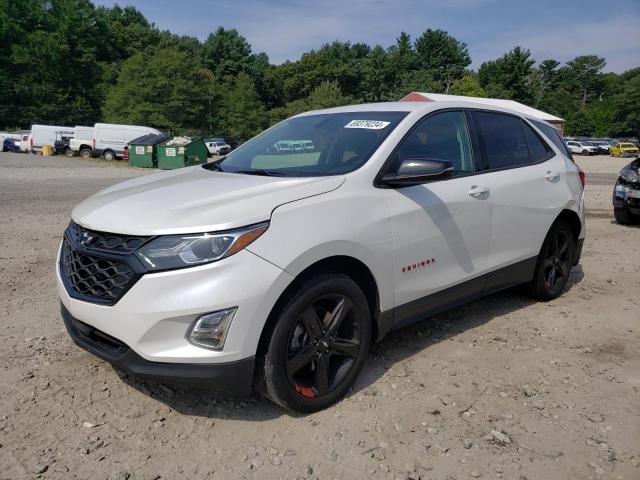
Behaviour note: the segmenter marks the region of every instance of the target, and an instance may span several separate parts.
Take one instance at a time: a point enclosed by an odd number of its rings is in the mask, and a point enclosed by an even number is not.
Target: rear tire
[[[539,254],[533,278],[529,285],[529,290],[532,297],[538,300],[547,301],[554,299],[561,295],[566,285],[573,264],[575,247],[575,241],[573,233],[570,227],[565,221],[559,220],[554,223],[548,233]]]
[[[116,159],[116,155],[112,151],[108,150],[104,152],[103,155],[104,160],[108,161],[108,162],[112,161]]]
[[[363,292],[354,281],[343,275],[335,273],[320,273],[303,281],[288,301],[276,313],[277,321],[266,342],[266,353],[259,361],[257,370],[259,387],[270,400],[290,411],[308,413],[323,409],[343,398],[359,373],[366,359],[371,337],[371,316],[367,300]]]
[[[73,149],[72,151],[71,148],[67,147],[64,151],[64,155],[68,157],[73,157],[74,155]]]
[[[616,220],[618,224],[623,225],[632,225],[638,222],[638,218],[634,215],[625,207],[614,207],[614,215]]]

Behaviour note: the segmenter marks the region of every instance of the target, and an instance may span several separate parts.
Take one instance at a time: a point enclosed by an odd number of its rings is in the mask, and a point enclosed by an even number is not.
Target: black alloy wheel
[[[575,243],[573,232],[567,223],[563,221],[558,221],[551,227],[540,252],[531,286],[532,294],[537,299],[546,301],[558,297],[562,292],[568,280],[574,259]]]
[[[353,365],[361,346],[362,328],[362,321],[350,300],[342,294],[330,294],[316,298],[300,315],[289,337],[286,365],[288,379],[299,394],[305,397],[312,398],[323,395],[332,390],[345,379]]]
[[[558,230],[552,235],[551,240],[547,246],[546,256],[544,262],[544,274],[545,284],[548,289],[552,291],[556,290],[560,284],[565,284],[571,267],[571,259],[568,254],[573,250],[569,247],[572,240],[566,231]]]
[[[258,358],[257,373],[260,387],[269,399],[289,410],[304,413],[321,410],[341,399],[353,383],[366,359],[371,337],[371,316],[367,300],[363,292],[353,280],[341,274],[327,272],[315,274],[302,281],[285,304],[275,312],[277,320],[266,342],[264,356]]]

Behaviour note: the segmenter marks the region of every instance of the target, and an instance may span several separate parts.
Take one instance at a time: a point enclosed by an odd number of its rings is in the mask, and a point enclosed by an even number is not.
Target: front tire
[[[561,295],[566,285],[574,259],[575,243],[573,232],[567,223],[561,220],[553,224],[546,237],[538,257],[533,279],[529,285],[529,289],[532,297],[538,300],[547,301],[554,299]]]
[[[277,321],[268,339],[266,351],[258,366],[259,383],[266,396],[275,403],[291,411],[305,413],[321,410],[341,399],[354,382],[366,359],[371,337],[371,315],[366,297],[356,283],[344,275],[333,273],[321,273],[304,280],[283,307],[276,312]]]
[[[623,207],[614,207],[614,215],[616,220],[618,224],[623,225],[632,225],[637,222],[638,218],[630,212],[627,208]]]
[[[92,150],[84,148],[86,149],[80,149],[80,155],[83,159],[87,159],[91,158],[92,154]]]

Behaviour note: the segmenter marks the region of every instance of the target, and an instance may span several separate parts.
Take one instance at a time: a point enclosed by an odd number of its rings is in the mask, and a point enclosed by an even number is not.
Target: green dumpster
[[[157,145],[167,140],[167,136],[163,134],[150,134],[136,138],[128,143],[129,148],[128,149],[129,155],[128,164],[134,167],[153,168],[156,166],[157,150]]]
[[[161,169],[173,169],[202,164],[207,163],[207,155],[208,151],[202,138],[197,138],[186,142],[183,140],[178,142],[177,139],[169,140],[157,145],[157,166]]]

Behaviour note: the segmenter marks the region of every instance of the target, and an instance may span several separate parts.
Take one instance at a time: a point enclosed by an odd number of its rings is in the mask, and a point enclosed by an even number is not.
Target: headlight
[[[167,270],[188,267],[217,261],[232,255],[243,249],[257,239],[268,229],[269,223],[265,222],[239,229],[216,233],[211,233],[187,235],[172,235],[158,237],[139,249],[136,255],[151,271]]]
[[[620,171],[620,177],[629,182],[635,183],[636,182],[640,182],[640,175],[637,170],[640,170],[640,166],[636,166],[636,162],[632,162],[632,163],[628,165]]]

